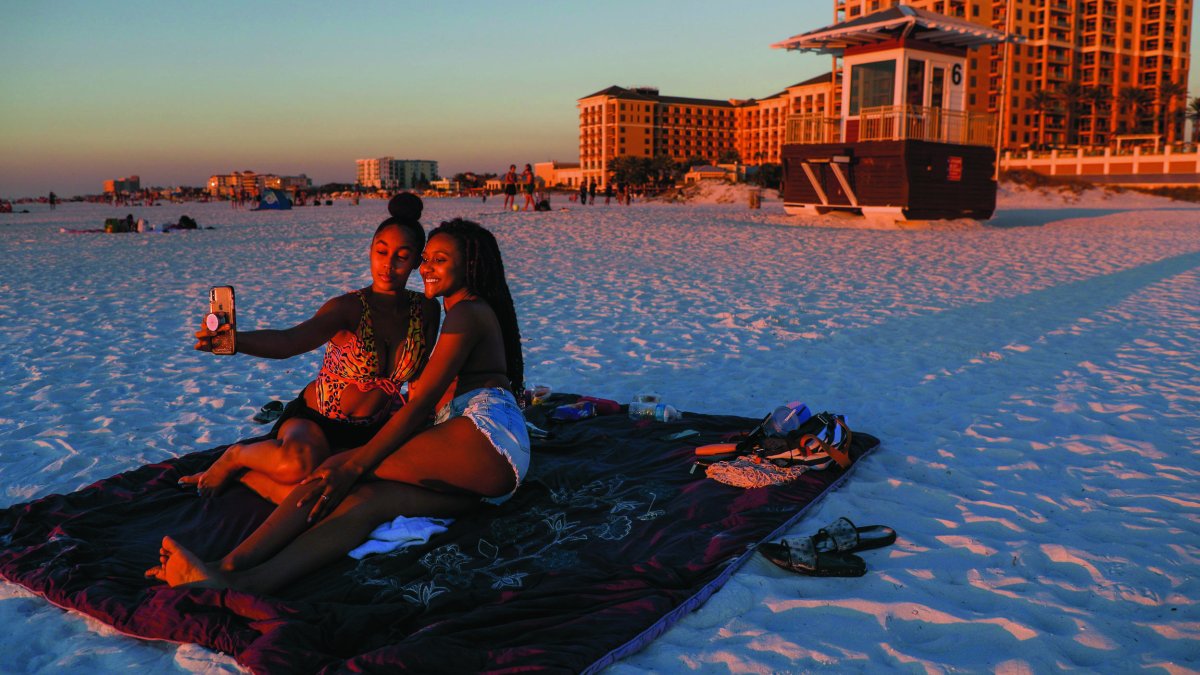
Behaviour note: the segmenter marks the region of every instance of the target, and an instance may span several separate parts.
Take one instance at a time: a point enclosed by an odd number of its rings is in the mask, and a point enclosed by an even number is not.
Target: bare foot
[[[147,569],[145,576],[163,581],[172,587],[186,586],[212,588],[230,588],[230,583],[222,574],[168,536],[163,538],[160,553],[160,565]]]
[[[181,485],[194,485],[202,497],[214,497],[218,495],[232,482],[236,480],[243,468],[238,461],[237,457],[240,445],[235,444],[226,449],[210,468],[203,472],[182,477],[178,480]]]

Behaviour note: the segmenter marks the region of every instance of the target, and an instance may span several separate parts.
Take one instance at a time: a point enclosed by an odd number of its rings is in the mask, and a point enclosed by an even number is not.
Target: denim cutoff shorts
[[[448,420],[462,416],[469,418],[480,432],[484,434],[499,453],[509,461],[517,478],[513,492],[495,498],[482,498],[485,502],[498,505],[507,501],[528,473],[531,455],[530,440],[524,417],[512,393],[504,388],[479,388],[457,396],[439,410],[435,419],[435,424],[440,424]]]

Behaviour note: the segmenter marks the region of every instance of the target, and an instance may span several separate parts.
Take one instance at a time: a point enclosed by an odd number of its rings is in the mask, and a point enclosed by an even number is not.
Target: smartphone
[[[231,355],[236,353],[236,347],[235,336],[236,332],[235,299],[234,288],[230,286],[215,286],[210,289],[209,299],[210,303],[210,312],[206,318],[206,327],[212,331],[216,331],[220,326],[228,325],[231,329],[222,332],[212,338],[212,354]]]

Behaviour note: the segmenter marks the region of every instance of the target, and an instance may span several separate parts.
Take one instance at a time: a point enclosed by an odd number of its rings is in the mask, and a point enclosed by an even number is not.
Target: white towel
[[[399,516],[392,521],[383,523],[373,530],[367,541],[349,552],[350,557],[361,559],[369,554],[385,553],[426,543],[432,536],[446,531],[449,525],[453,523],[453,519]]]

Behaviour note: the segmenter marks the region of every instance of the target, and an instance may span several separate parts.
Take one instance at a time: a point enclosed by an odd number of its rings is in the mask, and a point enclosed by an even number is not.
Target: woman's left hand
[[[345,460],[346,453],[339,453],[325,462],[316,470],[301,482],[301,485],[312,485],[312,489],[298,500],[297,507],[303,508],[311,504],[311,510],[308,517],[308,522],[314,522],[323,518],[334,510],[349,493],[364,472]]]

